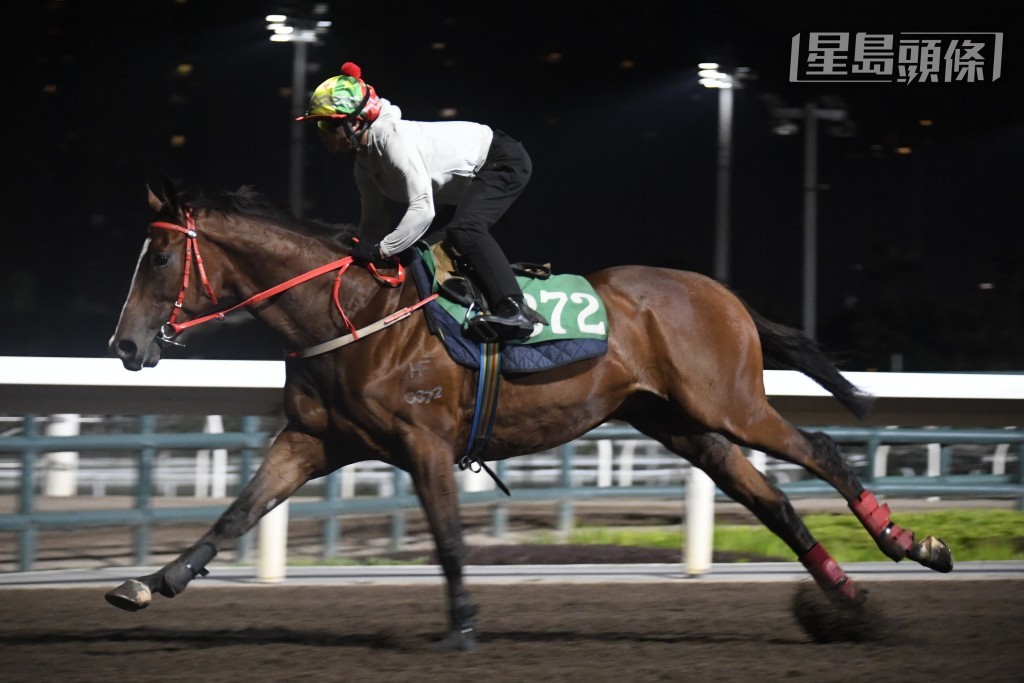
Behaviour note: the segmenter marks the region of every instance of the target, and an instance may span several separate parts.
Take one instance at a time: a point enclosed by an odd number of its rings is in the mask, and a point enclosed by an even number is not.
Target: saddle
[[[508,374],[536,372],[603,355],[607,350],[607,317],[603,303],[586,279],[575,275],[553,275],[550,264],[516,263],[513,268],[528,303],[545,317],[551,324],[535,331],[529,339],[503,342],[501,346],[501,373]],[[408,268],[421,296],[439,293],[439,297],[424,307],[431,332],[440,338],[449,354],[458,363],[474,369],[480,368],[480,345],[492,337],[474,328],[473,319],[485,310],[487,305],[471,269],[452,258],[441,243],[432,246],[420,243],[410,253]]]
[[[442,242],[429,247],[434,266],[434,277],[437,289],[444,297],[465,307],[469,313],[465,318],[466,334],[469,338],[481,343],[490,343],[496,340],[498,336],[476,313],[486,311],[488,303],[474,277],[474,270],[464,261],[451,255],[446,244]],[[537,279],[548,279],[551,275],[551,264],[519,263],[510,264],[514,274]]]

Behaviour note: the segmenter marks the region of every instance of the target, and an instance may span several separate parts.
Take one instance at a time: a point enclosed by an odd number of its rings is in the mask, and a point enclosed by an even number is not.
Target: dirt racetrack
[[[941,582],[925,581],[869,583],[871,608],[881,612],[878,635],[867,642],[815,643],[799,628],[789,607],[796,589],[792,583],[704,584],[697,582],[646,584],[476,586],[472,591],[480,607],[480,646],[470,654],[439,651],[433,645],[444,628],[443,589],[435,586],[193,588],[173,600],[160,599],[146,610],[130,614],[108,606],[97,588],[0,590],[0,681],[19,681],[392,681],[813,681],[1018,681],[1023,663],[1024,581]]]
[[[0,589],[0,683],[26,682],[271,681],[468,681],[490,683],[509,681],[780,681],[952,681],[1019,681],[1024,667],[1024,580],[860,582],[870,591],[869,608],[878,618],[878,632],[863,642],[817,643],[800,628],[792,610],[794,583],[705,583],[697,580],[651,583],[468,585],[479,607],[479,647],[469,654],[440,651],[433,645],[446,628],[442,581],[426,586],[204,586],[199,582],[174,600],[157,598],[152,606],[135,614],[117,610],[103,601],[106,588]],[[469,564],[680,563],[680,549],[486,543],[486,514],[471,509],[465,517],[471,537]],[[40,569],[125,566],[131,562],[130,532],[98,529],[40,534]],[[578,516],[585,524],[679,524],[680,504],[618,506],[609,501],[577,509]],[[385,557],[387,519],[346,520],[344,535],[347,554]],[[154,563],[167,559],[203,529],[156,528]],[[314,525],[294,524],[289,546],[294,558],[317,560],[319,532]],[[527,507],[512,514],[512,534],[551,527],[553,514]],[[409,542],[399,555],[404,559],[431,554],[417,515],[410,514]],[[0,565],[13,568],[14,548],[0,545]],[[730,514],[728,507],[716,513],[723,520]],[[715,562],[731,561],[716,552]]]

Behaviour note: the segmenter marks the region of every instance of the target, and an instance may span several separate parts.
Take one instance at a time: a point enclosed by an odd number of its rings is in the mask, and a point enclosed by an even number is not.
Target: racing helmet
[[[337,128],[340,123],[350,124],[352,119],[365,124],[371,123],[380,115],[381,101],[373,88],[362,80],[360,67],[352,62],[347,62],[341,66],[341,75],[331,77],[319,85],[314,92],[304,115],[296,118],[296,121],[316,120],[321,127],[327,129]],[[351,125],[345,125],[347,130]]]

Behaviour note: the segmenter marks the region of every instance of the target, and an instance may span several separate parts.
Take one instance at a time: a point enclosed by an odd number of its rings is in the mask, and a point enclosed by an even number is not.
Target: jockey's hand
[[[394,258],[382,256],[379,243],[374,243],[364,240],[361,241],[354,237],[354,243],[350,253],[356,264],[364,267],[371,264],[379,268],[394,267]]]

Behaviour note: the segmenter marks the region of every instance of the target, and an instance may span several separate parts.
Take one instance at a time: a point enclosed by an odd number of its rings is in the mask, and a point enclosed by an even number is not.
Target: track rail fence
[[[139,373],[127,372],[114,358],[53,358],[0,356],[0,541],[16,536],[19,568],[32,569],[40,531],[127,525],[133,530],[134,560],[145,565],[151,553],[150,537],[155,525],[215,520],[224,503],[254,471],[273,431],[280,427],[285,362],[168,359]],[[868,425],[853,419],[826,391],[798,372],[765,370],[764,383],[770,403],[792,422],[832,434],[857,472],[878,494],[894,496],[993,496],[1024,503],[1021,461],[1024,454],[1024,374],[844,372],[849,381],[876,397]],[[644,497],[681,500],[689,487],[688,521],[692,500],[714,498],[714,487],[682,461],[625,425],[607,424],[553,451],[501,461],[495,469],[513,491],[513,501],[553,503],[561,530],[574,524],[574,502],[611,496]],[[397,549],[403,543],[407,510],[418,506],[405,474],[378,464],[359,463],[303,487],[284,510],[293,518],[321,520],[325,557],[338,552],[342,519],[348,515],[383,514],[391,516],[390,544]],[[796,467],[752,451],[750,460],[790,496],[832,495],[831,490]],[[494,535],[506,532],[509,502],[484,475],[463,473],[462,503],[491,506]],[[105,506],[110,495],[130,496],[131,508],[97,510],[97,503],[62,506],[58,497],[80,495],[84,488]],[[249,562],[255,542],[248,534],[238,545],[239,558]],[[183,492],[201,500],[184,501],[175,497]],[[79,420],[86,410],[96,417]]]
[[[0,437],[0,496],[6,491],[17,500],[14,512],[0,515],[0,535],[15,534],[19,570],[30,571],[34,565],[39,531],[125,525],[133,530],[133,553],[136,564],[146,564],[150,556],[150,539],[154,525],[215,520],[224,505],[177,504],[168,491],[189,490],[201,497],[195,465],[203,453],[221,452],[232,492],[251,477],[272,434],[264,417],[244,416],[232,421],[233,430],[221,432],[158,432],[158,416],[120,418],[122,433],[90,433],[66,436],[45,433],[49,418],[27,415]],[[506,533],[509,501],[553,503],[560,531],[573,527],[575,502],[611,497],[683,499],[687,486],[687,464],[627,425],[608,423],[553,451],[501,461],[494,469],[513,488],[512,500],[493,488],[483,474],[467,480],[460,497],[464,505],[490,505],[493,534],[499,537]],[[1024,510],[1024,429],[984,429],[848,427],[818,427],[839,442],[846,458],[877,494],[892,496],[1012,498]],[[348,515],[385,514],[391,517],[390,543],[393,550],[402,547],[407,510],[419,506],[404,472],[379,464],[359,463],[310,483],[294,496],[287,510],[291,518],[320,520],[324,558],[336,556],[341,536],[341,520]],[[131,509],[73,509],[41,511],[37,507],[43,479],[55,465],[50,455],[71,452],[82,455],[76,464],[79,476],[91,471],[104,481],[104,493],[121,476],[120,490],[134,497]],[[835,495],[833,489],[796,467],[751,451],[747,456],[790,497]],[[241,562],[252,561],[253,533],[241,538],[236,551]],[[169,490],[165,480],[169,475],[179,479]],[[76,495],[83,486],[81,479],[68,495]],[[177,469],[167,469],[168,462],[178,462]],[[153,495],[163,486],[164,496]]]

